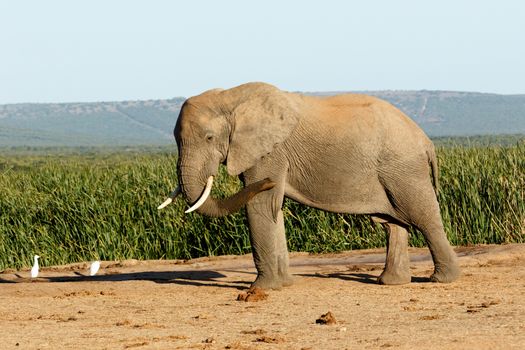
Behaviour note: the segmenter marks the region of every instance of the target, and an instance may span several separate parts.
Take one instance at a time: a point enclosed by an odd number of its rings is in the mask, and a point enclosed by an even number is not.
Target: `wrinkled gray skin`
[[[331,212],[361,214],[369,214],[374,221],[383,223],[388,233],[386,266],[378,281],[384,284],[401,284],[410,282],[407,226],[412,225],[422,232],[429,246],[435,267],[431,280],[438,282],[452,282],[459,274],[456,257],[445,235],[430,171],[437,189],[437,166],[433,145],[418,126],[400,111],[385,101],[364,95],[350,94],[325,98],[314,97],[285,92],[265,83],[250,83],[227,90],[212,90],[191,98],[184,103],[174,131],[180,154],[178,168],[181,189],[190,205],[198,200],[210,175],[217,175],[219,165],[225,162],[229,175],[240,175],[246,187],[234,196],[221,200],[210,197],[198,210],[201,214],[216,216],[229,214],[246,205],[254,260],[259,275],[251,287],[278,288],[292,283],[281,207],[285,196],[304,204]]]

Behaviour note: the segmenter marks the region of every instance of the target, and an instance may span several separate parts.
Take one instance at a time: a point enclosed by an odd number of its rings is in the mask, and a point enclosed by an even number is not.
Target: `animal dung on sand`
[[[323,314],[316,320],[316,324],[327,325],[332,325],[337,323],[337,322],[333,314],[329,311],[325,314]]]
[[[241,292],[237,297],[237,301],[254,302],[265,300],[267,299],[268,295],[269,294],[265,293],[263,289],[257,287],[253,288],[252,288],[246,292]]]

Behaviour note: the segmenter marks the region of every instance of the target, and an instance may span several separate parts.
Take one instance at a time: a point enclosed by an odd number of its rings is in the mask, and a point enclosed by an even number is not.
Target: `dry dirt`
[[[278,291],[269,291],[267,297],[254,302],[237,301],[238,295],[245,292],[256,275],[250,256],[208,258],[189,261],[139,261],[103,262],[98,276],[86,277],[87,263],[43,268],[37,280],[28,279],[29,271],[4,271],[0,276],[0,349],[325,349],[399,348],[450,349],[525,349],[525,245],[458,247],[463,276],[457,282],[450,284],[436,284],[428,282],[432,267],[427,249],[411,249],[413,283],[401,286],[382,286],[375,283],[384,262],[384,251],[380,249],[325,255],[292,254],[291,263],[296,280],[294,285]],[[330,311],[337,322],[330,324],[315,323],[317,319]]]

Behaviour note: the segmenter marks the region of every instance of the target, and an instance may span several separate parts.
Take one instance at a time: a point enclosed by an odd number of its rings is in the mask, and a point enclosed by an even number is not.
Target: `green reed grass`
[[[214,219],[195,214],[183,215],[185,203],[180,199],[173,205],[161,211],[156,210],[157,206],[177,183],[174,154],[164,150],[151,153],[129,153],[122,152],[82,155],[71,153],[50,155],[12,154],[0,157],[0,268],[17,268],[30,265],[34,254],[42,255],[42,266],[97,259],[112,260],[133,258],[140,259],[171,259],[226,254],[241,254],[251,251],[246,224],[243,212],[223,218]],[[525,143],[509,147],[450,147],[438,149],[441,177],[439,198],[446,230],[453,245],[488,243],[525,242]],[[325,252],[385,246],[385,234],[380,225],[372,224],[366,216],[343,215],[323,212],[286,200],[284,210],[289,248],[294,251]],[[239,190],[240,182],[229,177],[222,171],[213,193],[217,196],[226,196]],[[425,245],[421,234],[412,231],[411,244],[415,246]]]

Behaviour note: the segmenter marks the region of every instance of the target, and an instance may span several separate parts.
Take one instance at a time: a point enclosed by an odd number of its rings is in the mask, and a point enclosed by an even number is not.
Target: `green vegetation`
[[[195,214],[184,215],[185,202],[180,199],[173,205],[159,212],[156,207],[176,184],[175,154],[165,149],[157,149],[149,152],[129,151],[98,153],[61,152],[50,154],[23,152],[15,154],[1,153],[0,163],[0,268],[29,266],[35,253],[41,255],[43,266],[96,259],[108,260],[133,258],[142,259],[159,259],[186,258],[209,255],[245,253],[251,251],[243,212],[224,218],[214,219]],[[452,243],[458,245],[487,243],[525,242],[525,142],[519,142],[513,146],[469,147],[439,147],[438,152],[441,173],[439,198],[447,233]],[[385,234],[380,226],[372,224],[366,216],[332,214],[309,208],[287,200],[284,207],[290,251],[322,252],[385,246]],[[240,186],[238,181],[227,177],[223,171],[214,190],[215,196],[224,196],[235,192]],[[411,244],[417,246],[425,245],[421,234],[412,231]]]

